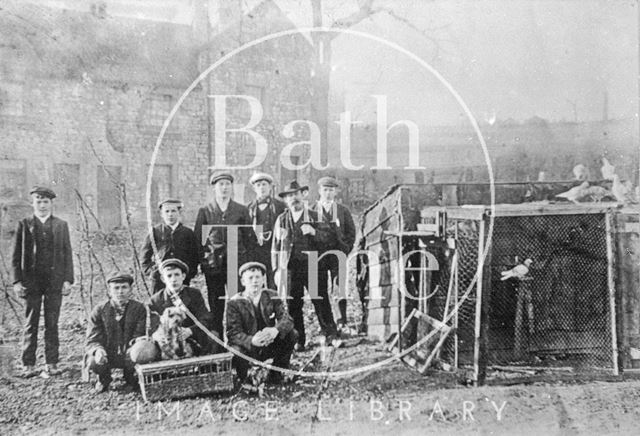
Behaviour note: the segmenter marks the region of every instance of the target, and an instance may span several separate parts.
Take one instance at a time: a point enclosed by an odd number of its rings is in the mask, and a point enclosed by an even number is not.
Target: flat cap
[[[49,188],[41,186],[33,186],[29,193],[30,195],[35,194],[48,198],[52,199],[56,198],[56,195],[54,191]]]
[[[259,181],[266,181],[271,184],[273,183],[273,177],[270,175],[266,173],[257,173],[252,176],[251,177],[249,181],[251,185],[252,185]]]
[[[329,176],[325,176],[320,178],[317,183],[319,187],[320,186],[336,187],[340,186],[339,185],[337,181],[334,177]]]
[[[259,262],[251,261],[253,262],[248,262],[243,264],[239,269],[239,276],[242,276],[244,272],[245,272],[251,269],[260,269],[264,275],[265,273],[266,275],[266,269],[265,265]]]
[[[180,269],[181,269],[184,274],[188,274],[189,272],[189,268],[186,263],[179,259],[175,258],[170,258],[172,259],[167,259],[162,262],[160,266],[160,270],[163,270],[170,267],[176,267]]]
[[[294,181],[291,181],[285,185],[283,191],[278,194],[281,197],[300,191],[308,190],[308,186],[300,186],[297,181],[293,180]]]
[[[179,209],[183,207],[183,203],[181,200],[173,198],[167,198],[158,202],[158,208],[161,208],[164,204],[168,204],[177,205]]]
[[[220,180],[228,180],[233,183],[234,182],[234,178],[232,174],[228,172],[225,172],[222,171],[218,172],[214,172],[210,178],[210,184],[213,185],[219,181]]]
[[[111,275],[107,280],[107,284],[110,283],[121,283],[126,282],[130,285],[132,284],[134,280],[133,276],[127,273],[122,273],[118,272]]]

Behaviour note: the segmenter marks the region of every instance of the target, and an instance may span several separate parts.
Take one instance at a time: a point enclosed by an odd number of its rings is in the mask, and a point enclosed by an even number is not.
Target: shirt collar
[[[302,215],[304,211],[304,208],[297,211],[291,210],[292,218],[293,216],[294,221],[298,221]]]
[[[174,225],[170,225],[164,224],[168,227],[171,228],[172,231],[175,231],[178,226],[180,225],[180,221],[176,222]]]
[[[51,216],[51,214],[49,214],[43,218],[40,217],[36,215],[34,215],[43,225]]]

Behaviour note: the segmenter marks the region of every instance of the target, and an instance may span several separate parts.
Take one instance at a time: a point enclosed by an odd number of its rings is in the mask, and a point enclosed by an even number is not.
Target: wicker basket
[[[229,391],[233,390],[233,375],[231,363],[232,353],[223,353],[219,354],[176,360],[170,360],[140,365],[136,365],[142,396],[146,402],[168,399],[179,398]]]

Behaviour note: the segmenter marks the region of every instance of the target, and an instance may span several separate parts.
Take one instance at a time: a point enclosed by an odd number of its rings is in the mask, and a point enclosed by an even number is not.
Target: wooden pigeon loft
[[[637,242],[639,208],[622,208],[616,203],[559,203],[537,202],[513,204],[449,206],[435,206],[428,187],[423,198],[415,185],[395,187],[366,212],[360,225],[364,239],[361,247],[376,253],[378,258],[368,262],[369,294],[368,327],[370,336],[386,339],[401,329],[414,309],[426,317],[452,328],[437,354],[438,359],[456,368],[473,367],[474,381],[483,382],[488,367],[541,362],[553,366],[555,362],[589,371],[618,374],[621,361],[628,362],[626,351],[629,347],[625,327],[630,321],[620,312],[621,302],[628,305],[639,297],[629,298],[630,293],[637,294],[637,289],[616,289],[617,280],[627,285],[638,284],[638,268],[618,260],[632,234]],[[501,274],[527,259],[534,260],[524,280],[500,280]],[[397,342],[399,350],[412,346],[425,334],[423,329],[409,327]],[[640,347],[639,330],[631,341]],[[403,261],[401,254],[418,251]],[[623,263],[626,271],[618,270]]]

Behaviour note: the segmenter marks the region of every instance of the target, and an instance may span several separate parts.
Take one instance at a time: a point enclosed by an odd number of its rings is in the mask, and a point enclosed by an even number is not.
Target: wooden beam
[[[612,215],[609,211],[605,214],[606,228],[606,241],[607,263],[607,276],[609,299],[610,318],[612,355],[613,365],[613,375],[619,375],[618,358],[617,333],[616,327],[616,314],[615,291],[613,246],[612,229]]]

